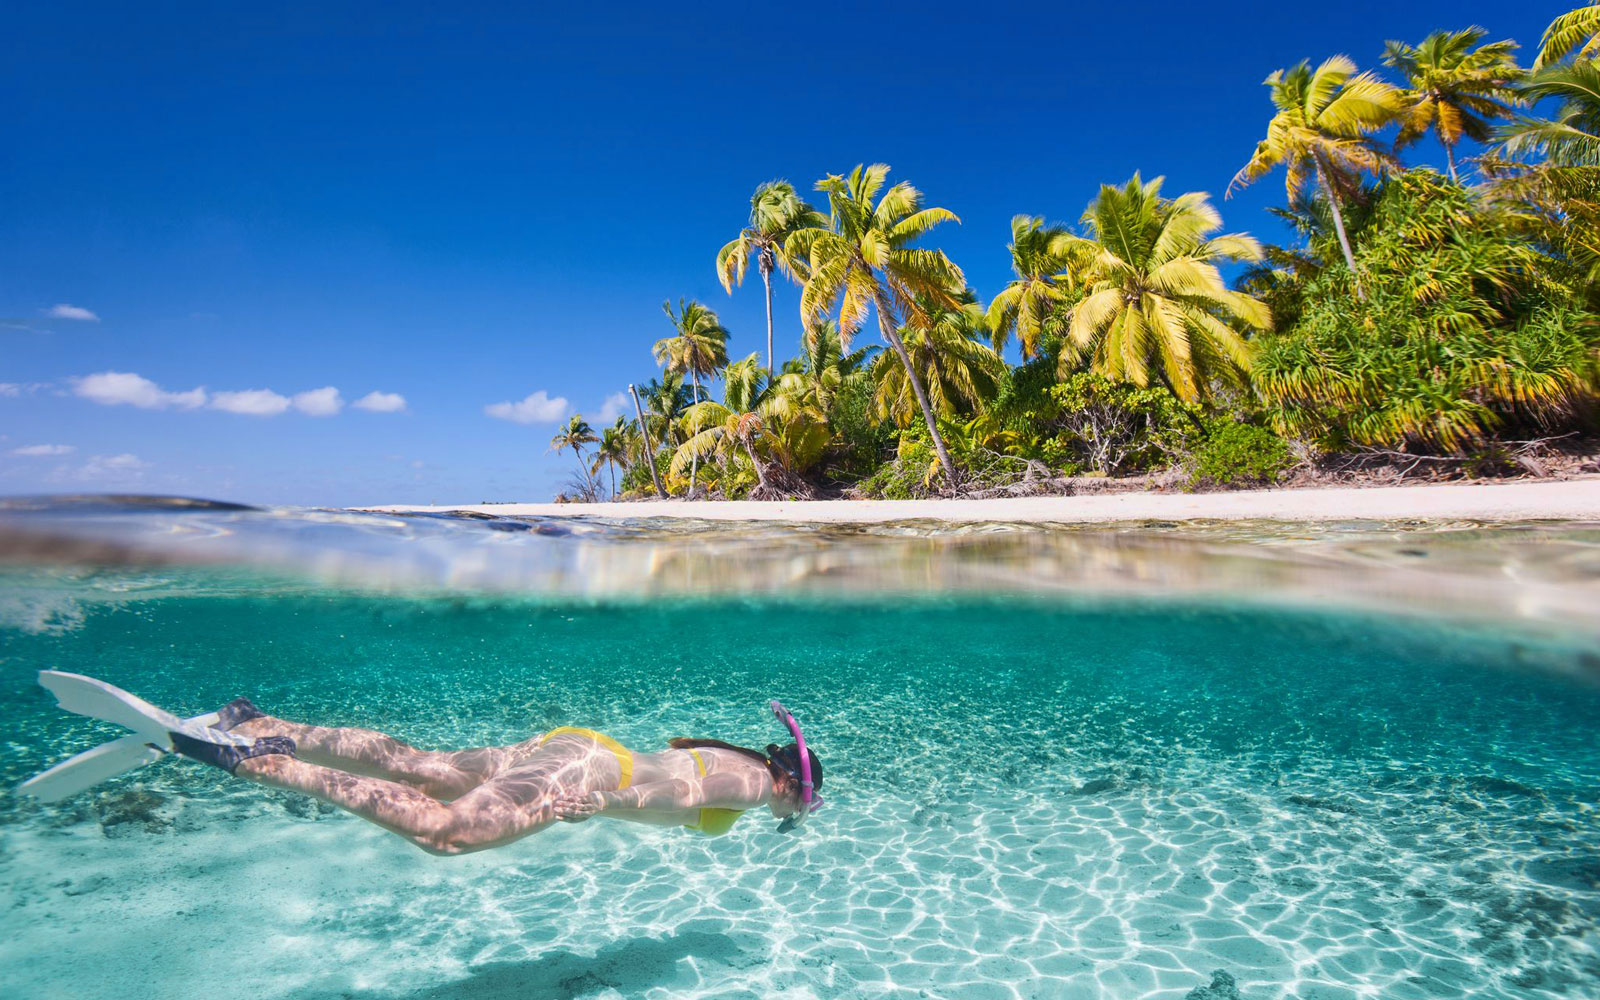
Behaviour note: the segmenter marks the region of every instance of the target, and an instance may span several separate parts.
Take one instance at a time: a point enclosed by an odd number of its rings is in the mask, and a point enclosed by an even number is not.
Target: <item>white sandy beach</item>
[[[1138,520],[1236,520],[1259,519],[1292,521],[1438,519],[1505,521],[1545,519],[1600,520],[1600,475],[1565,481],[1403,486],[1399,487],[1291,489],[1201,494],[1132,493],[1074,496],[970,500],[842,500],[782,502],[676,500],[587,504],[521,503],[412,506],[390,505],[355,508],[368,511],[425,512],[471,511],[504,516],[623,518],[689,518],[710,520],[857,523],[915,520],[1084,523]]]

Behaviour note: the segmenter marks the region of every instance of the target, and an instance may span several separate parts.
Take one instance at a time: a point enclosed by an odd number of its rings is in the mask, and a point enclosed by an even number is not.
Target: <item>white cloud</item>
[[[292,400],[294,408],[307,415],[317,417],[335,416],[344,407],[344,400],[336,387],[328,386],[323,388],[297,393]]]
[[[85,464],[70,474],[77,479],[86,481],[107,480],[130,482],[141,479],[145,470],[149,468],[151,464],[130,453],[114,455],[92,455]]]
[[[17,397],[22,394],[23,388],[21,384],[15,383],[0,383],[0,397]]]
[[[193,409],[205,404],[208,396],[202,387],[184,392],[168,392],[152,381],[134,373],[108,371],[73,379],[73,390],[76,395],[104,405],[117,405],[124,404],[147,409],[163,409],[169,407]]]
[[[610,424],[623,414],[629,400],[627,393],[617,392],[606,397],[597,415],[597,421],[601,424]]]
[[[569,402],[563,397],[550,398],[543,389],[529,395],[519,402],[500,402],[486,406],[483,411],[489,416],[521,424],[554,423],[567,413]]]
[[[276,416],[286,411],[291,405],[290,398],[268,389],[254,389],[250,390],[217,392],[213,395],[211,404],[213,408],[237,414],[256,416]]]
[[[402,412],[406,409],[407,403],[403,395],[396,393],[389,393],[373,391],[352,404],[354,407],[371,412],[380,413]]]
[[[100,317],[89,309],[69,304],[58,304],[43,312],[48,318],[79,321],[100,322]]]
[[[55,444],[40,444],[20,447],[11,450],[10,454],[17,456],[59,456],[69,454],[75,450],[74,446]]]

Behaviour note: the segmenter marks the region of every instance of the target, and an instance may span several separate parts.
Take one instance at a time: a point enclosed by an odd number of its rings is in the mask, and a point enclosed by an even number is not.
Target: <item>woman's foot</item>
[[[230,702],[218,711],[219,720],[213,728],[225,732],[231,731],[241,723],[265,716],[265,713],[260,710],[246,697],[240,697]]]
[[[270,736],[257,739],[249,746],[238,746],[215,743],[195,738],[176,732],[170,732],[174,750],[183,755],[220,768],[232,775],[243,761],[259,756],[271,754],[294,756],[295,746],[293,739],[282,736]]]

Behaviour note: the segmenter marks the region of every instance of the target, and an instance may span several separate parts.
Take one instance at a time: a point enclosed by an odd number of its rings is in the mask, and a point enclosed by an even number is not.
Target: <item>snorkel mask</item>
[[[776,700],[772,700],[769,705],[776,718],[785,724],[794,739],[798,764],[798,771],[780,762],[775,762],[799,782],[801,789],[801,810],[783,819],[778,826],[778,832],[788,833],[802,826],[809,815],[823,805],[822,797],[816,794],[806,742],[799,726],[792,715]]]

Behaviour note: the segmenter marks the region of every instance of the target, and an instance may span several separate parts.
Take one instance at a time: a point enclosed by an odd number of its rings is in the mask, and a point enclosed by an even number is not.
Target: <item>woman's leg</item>
[[[297,756],[308,764],[411,786],[436,799],[456,799],[484,783],[511,761],[511,748],[483,748],[446,752],[420,750],[380,732],[352,727],[333,728],[296,723],[270,716],[262,716],[239,723],[231,731],[248,737],[287,736],[295,741]]]
[[[276,753],[243,760],[234,773],[257,783],[310,794],[398,834],[432,854],[453,855],[500,846],[540,830],[554,820],[553,807],[556,797],[593,785],[596,769],[589,765],[589,756],[554,751],[539,755],[484,782],[449,803],[441,801],[408,784],[350,773]],[[604,787],[616,787],[616,774],[600,781]]]

